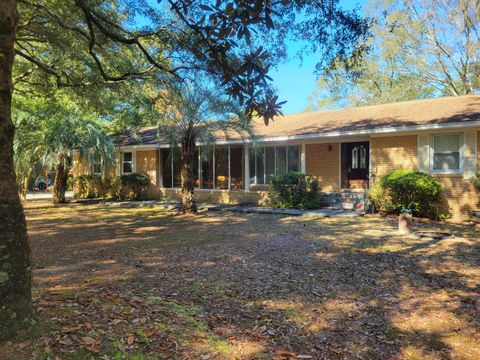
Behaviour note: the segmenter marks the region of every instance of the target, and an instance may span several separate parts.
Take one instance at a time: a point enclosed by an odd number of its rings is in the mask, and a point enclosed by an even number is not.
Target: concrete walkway
[[[26,200],[48,200],[52,199],[52,192],[50,191],[31,191],[26,194]],[[73,198],[73,191],[66,191],[66,199],[69,199]]]
[[[229,211],[247,213],[270,214],[293,216],[314,216],[322,218],[329,217],[355,217],[364,215],[364,211],[359,211],[336,209],[327,208],[310,210],[288,209],[269,208],[256,206],[246,206],[224,205],[205,205],[209,211]]]
[[[291,216],[315,216],[320,218],[331,217],[356,217],[365,215],[363,211],[346,210],[327,208],[311,210],[287,209],[270,208],[257,206],[232,205],[198,204],[198,210],[217,211],[225,211],[246,213],[269,214]],[[77,203],[92,204],[98,204],[103,206],[122,207],[130,208],[133,207],[150,207],[159,206],[166,210],[180,209],[181,205],[180,202],[157,201],[153,200],[143,201],[110,201],[91,199],[79,199],[73,201]]]

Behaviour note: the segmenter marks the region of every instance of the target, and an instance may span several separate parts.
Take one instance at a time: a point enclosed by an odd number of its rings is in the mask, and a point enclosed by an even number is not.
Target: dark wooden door
[[[353,142],[351,143],[346,143],[345,146],[346,158],[346,162],[348,181],[349,188],[364,188],[368,186],[369,172],[369,142]]]

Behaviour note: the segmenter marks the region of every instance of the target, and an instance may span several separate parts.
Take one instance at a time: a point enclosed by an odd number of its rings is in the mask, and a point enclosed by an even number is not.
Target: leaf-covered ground
[[[297,359],[480,359],[480,232],[473,226],[416,223],[417,230],[445,231],[456,235],[447,239],[408,238],[395,235],[395,220],[376,217],[326,219],[226,213],[203,213],[197,216],[186,216],[156,207],[123,208],[111,206],[87,205],[46,206],[39,202],[31,202],[26,206],[34,269],[34,303],[38,321],[32,330],[21,334],[13,341],[0,344],[0,358],[11,359]]]

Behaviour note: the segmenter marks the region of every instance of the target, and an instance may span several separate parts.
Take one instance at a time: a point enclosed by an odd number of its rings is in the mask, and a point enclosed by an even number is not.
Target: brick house
[[[365,191],[378,177],[396,169],[418,169],[437,176],[443,185],[445,197],[445,207],[455,219],[471,217],[472,210],[480,209],[479,196],[470,179],[475,175],[480,164],[480,95],[467,95],[458,97],[448,97],[345,109],[294,114],[277,118],[266,127],[261,119],[254,122],[256,141],[235,138],[225,139],[219,135],[214,146],[199,146],[197,151],[198,161],[194,164],[198,199],[202,201],[233,203],[244,202],[261,202],[266,196],[266,186],[273,175],[291,170],[300,171],[317,177],[324,197],[334,206],[361,208]],[[135,137],[125,132],[118,139],[120,173],[141,172],[148,174],[160,195],[176,199],[180,193],[180,171],[177,160],[171,155],[168,141],[159,137],[157,128],[144,128]]]

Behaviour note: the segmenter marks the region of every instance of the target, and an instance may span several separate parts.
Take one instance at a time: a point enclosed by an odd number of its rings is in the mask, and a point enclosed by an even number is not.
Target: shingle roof
[[[381,128],[405,128],[419,126],[437,126],[442,124],[461,123],[480,121],[480,95],[475,94],[453,97],[449,97],[401,102],[379,105],[358,107],[338,110],[326,110],[294,114],[276,117],[268,126],[264,125],[263,120],[258,118],[254,119],[254,128],[256,135],[260,138],[269,138],[305,135],[319,136],[331,133],[344,133],[361,132]],[[157,128],[146,128],[139,131],[136,141],[131,135],[122,134],[120,145],[148,144],[169,143],[165,139],[157,138]],[[219,135],[219,140],[225,137]]]

